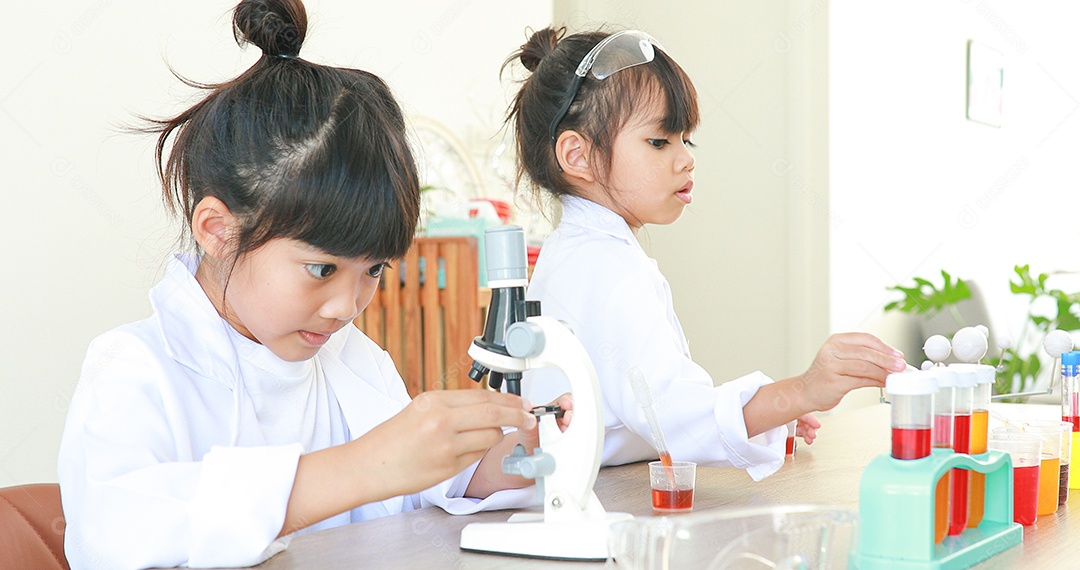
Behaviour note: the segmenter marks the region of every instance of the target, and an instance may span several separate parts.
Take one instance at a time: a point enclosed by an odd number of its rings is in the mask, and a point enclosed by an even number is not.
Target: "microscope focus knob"
[[[519,463],[520,475],[525,478],[536,479],[549,476],[554,473],[556,465],[555,459],[552,455],[545,453],[534,453],[534,455],[524,459]]]
[[[505,334],[505,346],[509,354],[516,358],[528,358],[538,355],[543,349],[545,345],[545,338],[543,330],[539,325],[527,321],[513,324],[507,330]]]

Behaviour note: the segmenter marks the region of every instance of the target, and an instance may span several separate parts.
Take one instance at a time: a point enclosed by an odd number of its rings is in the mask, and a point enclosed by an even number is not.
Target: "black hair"
[[[152,121],[151,132],[158,133],[156,160],[167,207],[185,218],[185,235],[189,235],[192,215],[197,204],[208,195],[220,199],[240,221],[233,261],[278,237],[298,240],[332,255],[349,258],[396,259],[404,255],[412,241],[419,214],[419,185],[415,162],[408,143],[403,115],[387,85],[377,76],[361,70],[318,65],[298,57],[307,29],[306,9],[299,0],[243,0],[233,11],[234,36],[239,44],[251,43],[262,50],[263,56],[237,78],[218,84],[204,84],[181,78],[186,84],[209,92],[200,102],[171,119]]]
[[[603,31],[582,32],[567,36],[565,28],[546,28],[531,34],[527,42],[503,63],[503,70],[517,60],[531,73],[514,98],[506,120],[514,125],[519,163],[517,180],[530,179],[541,203],[540,188],[557,196],[574,193],[574,188],[560,170],[549,133],[550,124],[569,95],[577,67],[588,52],[611,33]],[[593,155],[590,162],[596,164],[603,181],[609,176],[614,138],[643,102],[650,102],[650,97],[663,97],[665,111],[661,127],[669,133],[692,132],[700,122],[696,90],[685,71],[659,47],[652,62],[623,69],[601,81],[587,75],[565,117],[561,120],[555,133],[556,138],[565,130],[573,130],[583,135],[592,143]]]

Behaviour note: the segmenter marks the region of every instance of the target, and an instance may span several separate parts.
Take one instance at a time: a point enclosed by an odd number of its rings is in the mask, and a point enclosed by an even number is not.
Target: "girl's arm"
[[[454,390],[422,393],[398,414],[354,441],[301,456],[280,535],[285,535],[334,515],[368,503],[420,491],[451,477],[483,457],[495,446],[505,445],[502,426],[535,431],[536,417],[522,409],[522,400],[517,396],[479,390]]]
[[[906,367],[902,353],[873,336],[865,333],[834,334],[820,349],[808,370],[800,375],[762,386],[742,409],[748,437],[754,436],[813,412],[829,410],[836,406],[845,394],[854,389],[864,387],[883,387],[885,378],[891,372],[903,371]]]

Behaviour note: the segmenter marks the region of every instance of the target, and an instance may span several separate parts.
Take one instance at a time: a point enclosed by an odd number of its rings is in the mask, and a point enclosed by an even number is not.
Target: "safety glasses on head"
[[[553,149],[556,142],[557,128],[568,112],[586,76],[591,73],[597,80],[603,80],[615,73],[631,67],[651,62],[655,56],[655,48],[663,49],[659,42],[646,33],[635,30],[624,30],[610,35],[602,40],[586,54],[579,65],[569,91],[569,95],[550,124],[549,133]]]

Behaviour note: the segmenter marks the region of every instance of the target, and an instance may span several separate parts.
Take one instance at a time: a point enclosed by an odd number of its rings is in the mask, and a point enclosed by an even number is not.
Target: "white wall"
[[[1080,74],[1075,26],[1080,19],[1080,5],[1063,0],[1018,3],[1001,1],[945,2],[924,0],[915,3],[843,2],[829,5],[831,205],[835,220],[831,243],[831,318],[833,329],[869,329],[900,345],[907,340],[901,318],[883,316],[883,305],[900,297],[885,290],[890,285],[911,283],[914,276],[937,278],[941,269],[979,284],[987,299],[994,334],[1019,335],[1026,308],[1007,288],[1014,264],[1031,264],[1034,272],[1077,271],[1077,162],[1080,151]],[[1005,54],[1003,126],[998,129],[965,120],[966,41],[972,38]],[[1077,279],[1056,279],[1065,290],[1079,290]],[[906,348],[911,362],[919,360],[917,344]]]
[[[823,3],[810,1],[780,2],[683,0],[678,2],[567,0],[555,2],[555,21],[576,30],[592,29],[603,24],[642,29],[655,36],[689,74],[699,92],[702,122],[694,138],[697,145],[694,202],[675,225],[650,227],[641,242],[653,254],[672,287],[675,305],[696,360],[719,382],[759,369],[779,379],[804,371],[827,334],[827,240],[829,220],[827,188],[827,11]]]
[[[0,176],[3,186],[4,224],[0,225],[5,267],[0,285],[3,329],[0,336],[0,486],[55,480],[55,457],[68,402],[89,340],[107,328],[148,316],[147,290],[160,275],[164,256],[173,246],[177,229],[163,214],[153,169],[151,137],[122,134],[120,126],[133,123],[135,113],[163,117],[193,102],[192,93],[169,74],[166,62],[193,80],[218,81],[235,76],[259,57],[255,47],[242,52],[232,40],[230,25],[232,2],[139,2],[132,0],[82,0],[75,2],[23,2],[6,28],[8,50],[0,67]],[[313,61],[365,68],[388,80],[407,112],[430,116],[446,124],[475,149],[480,158],[489,153],[507,102],[497,73],[504,58],[524,40],[526,26],[543,27],[551,21],[551,3],[546,1],[448,0],[367,3],[342,0],[308,0],[309,32],[301,56]]]

